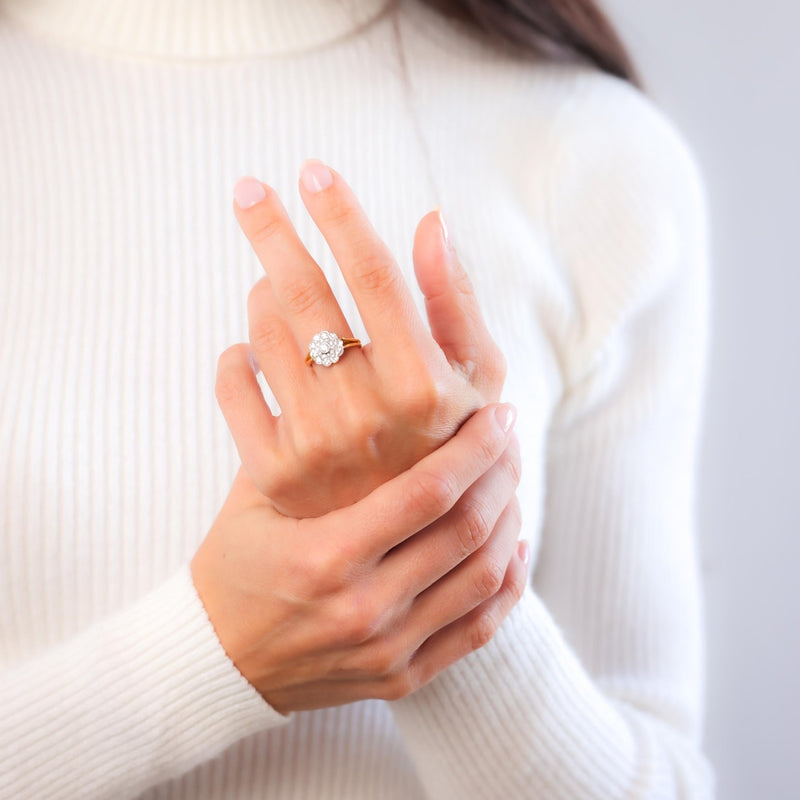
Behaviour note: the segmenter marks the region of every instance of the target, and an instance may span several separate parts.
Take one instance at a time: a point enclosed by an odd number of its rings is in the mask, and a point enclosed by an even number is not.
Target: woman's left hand
[[[335,366],[310,366],[304,361],[312,335],[326,329],[344,338],[354,335],[323,273],[298,236],[274,188],[248,177],[236,183],[234,210],[266,273],[248,293],[249,344],[236,344],[219,357],[215,393],[243,463],[254,484],[285,516],[313,517],[356,502],[379,485],[400,474],[451,437],[475,410],[498,399],[505,376],[505,359],[486,329],[470,282],[453,249],[445,243],[436,210],[425,215],[416,229],[413,252],[415,274],[425,299],[430,331],[420,316],[402,272],[341,175],[316,160],[306,161],[298,184],[304,204],[326,240],[346,280],[370,339],[363,347],[348,348]],[[251,350],[280,407],[281,415],[272,416],[250,364]]]

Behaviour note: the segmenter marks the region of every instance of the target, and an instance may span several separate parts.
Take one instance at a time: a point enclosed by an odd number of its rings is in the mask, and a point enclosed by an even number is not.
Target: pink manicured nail
[[[265,198],[266,192],[261,182],[251,177],[244,177],[238,180],[234,188],[234,197],[237,204],[243,210],[251,207]]]
[[[500,404],[495,410],[496,417],[504,432],[508,432],[515,420],[516,416],[516,412],[514,406],[510,404]]]
[[[448,250],[453,251],[454,247],[441,209],[438,205],[436,209],[445,245]]]
[[[525,540],[521,540],[518,546],[518,554],[524,565],[527,566],[530,558],[530,544]]]
[[[303,163],[301,170],[301,181],[307,190],[314,193],[321,191],[331,185],[333,181],[333,176],[329,169],[319,160],[313,159]]]
[[[248,349],[248,357],[250,368],[257,377],[260,370],[260,366],[258,363],[252,350]]]

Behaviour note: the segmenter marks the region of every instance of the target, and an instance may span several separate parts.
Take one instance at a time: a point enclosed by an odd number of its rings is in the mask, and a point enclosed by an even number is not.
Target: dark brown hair
[[[422,0],[427,4],[449,17],[455,17],[482,30],[488,37],[518,50],[523,54],[535,54],[549,59],[580,60],[593,64],[598,68],[628,81],[644,92],[644,83],[629,53],[608,17],[593,0]]]

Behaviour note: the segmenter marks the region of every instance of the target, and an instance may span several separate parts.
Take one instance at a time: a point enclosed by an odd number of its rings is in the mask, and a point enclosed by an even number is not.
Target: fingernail
[[[454,251],[454,247],[449,234],[448,228],[444,219],[443,213],[440,206],[437,205],[436,208],[443,239],[445,246],[449,251]]]
[[[518,556],[522,561],[525,566],[527,566],[530,558],[530,546],[527,540],[521,540],[518,546]]]
[[[244,177],[239,179],[234,187],[234,197],[237,204],[243,210],[251,207],[265,198],[266,192],[261,182],[251,177]]]
[[[254,374],[257,376],[260,371],[260,367],[258,363],[252,350],[248,350],[248,358],[250,366]]]
[[[333,177],[331,171],[320,161],[315,159],[304,162],[301,168],[301,179],[306,189],[314,194],[330,186],[333,181]]]
[[[495,410],[495,416],[501,426],[504,433],[508,431],[514,423],[516,416],[516,411],[513,405],[509,404],[500,404]]]

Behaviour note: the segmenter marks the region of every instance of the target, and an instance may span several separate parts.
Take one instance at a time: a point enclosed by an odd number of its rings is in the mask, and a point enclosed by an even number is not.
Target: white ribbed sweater
[[[204,0],[0,0],[0,630],[0,798],[241,798],[350,800],[524,798],[559,800],[709,797],[715,777],[702,752],[704,645],[693,492],[708,324],[708,216],[702,175],[682,135],[653,102],[622,81],[585,67],[523,61],[413,0],[403,0],[396,28],[385,0]],[[410,243],[420,216],[441,203],[461,259],[471,274],[491,329],[511,364],[503,398],[517,404],[523,460],[523,534],[533,546],[531,586],[491,642],[402,702],[373,701],[283,717],[270,708],[239,674],[219,644],[191,583],[188,564],[226,495],[239,460],[213,392],[217,355],[231,343],[247,340],[246,295],[262,271],[231,214],[232,187],[239,175],[254,174],[276,187],[309,250],[325,269],[358,335],[365,335],[335,264],[296,192],[298,167],[307,157],[319,157],[344,174],[413,283]]]

